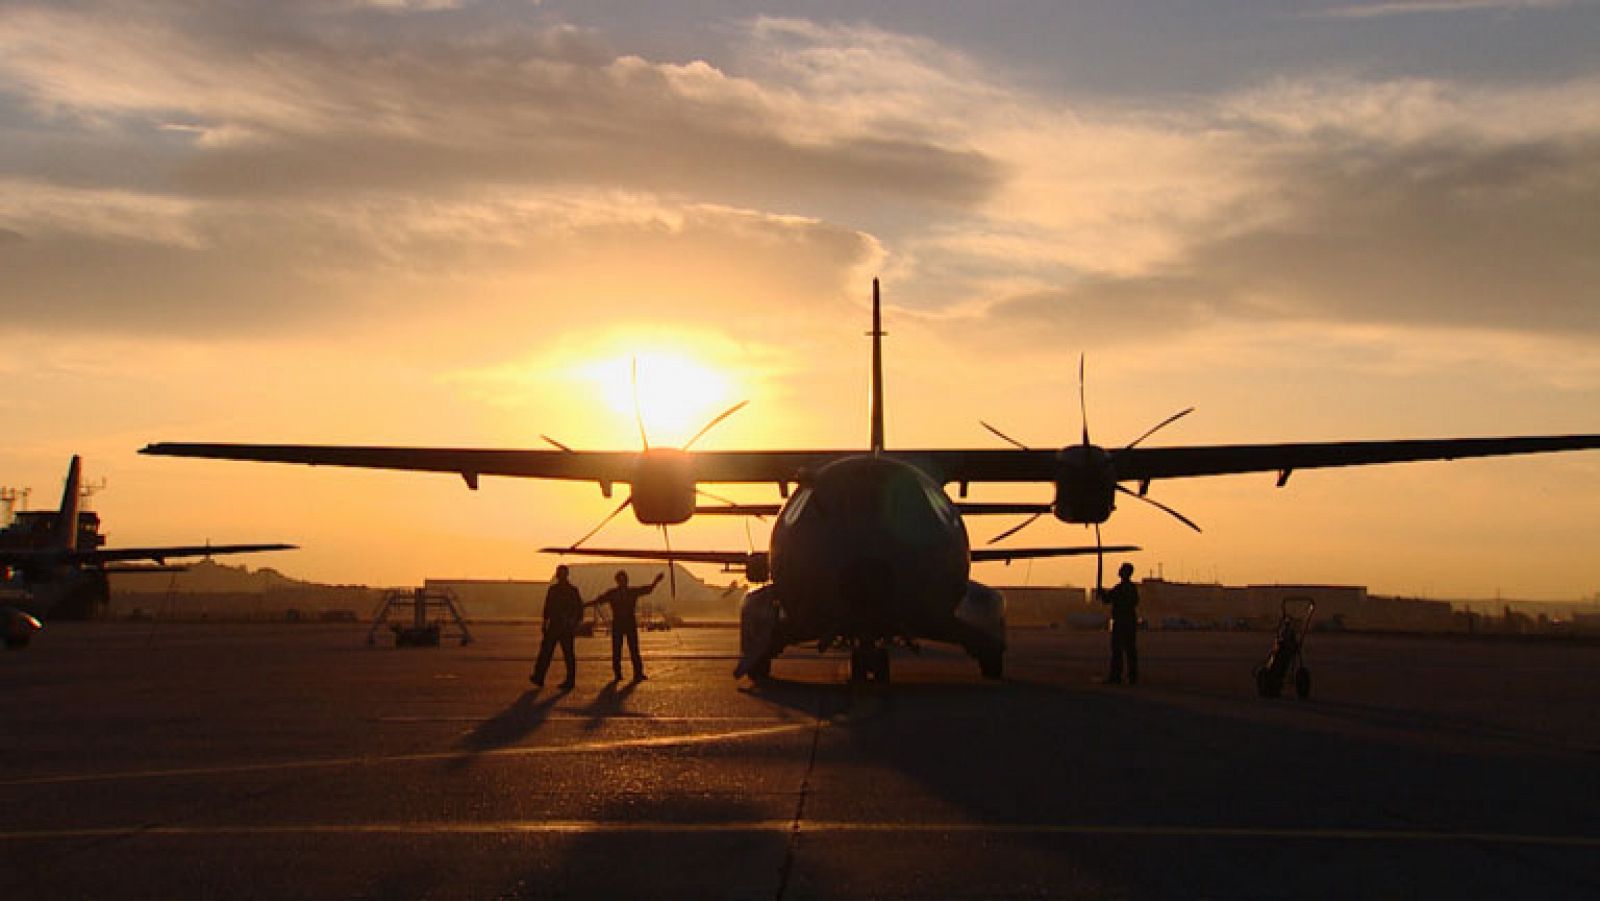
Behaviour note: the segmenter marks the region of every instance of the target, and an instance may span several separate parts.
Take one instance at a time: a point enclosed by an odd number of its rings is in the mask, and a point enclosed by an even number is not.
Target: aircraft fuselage
[[[868,642],[917,637],[953,640],[955,610],[968,591],[969,541],[961,516],[940,485],[913,465],[884,456],[862,455],[840,459],[810,474],[782,508],[770,538],[772,577],[787,623],[785,630],[787,641],[846,639]]]

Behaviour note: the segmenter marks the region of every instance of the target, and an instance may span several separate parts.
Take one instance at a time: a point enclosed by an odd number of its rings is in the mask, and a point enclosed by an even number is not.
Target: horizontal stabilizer
[[[697,506],[694,510],[694,515],[727,516],[742,516],[765,517],[776,516],[780,509],[778,504],[747,504],[733,503],[727,504]]]
[[[101,572],[110,575],[131,575],[189,572],[190,567],[182,565],[134,564],[111,564],[99,568]]]
[[[1091,556],[1099,552],[1110,554],[1132,553],[1141,550],[1138,546],[1116,545],[1107,545],[1099,549],[1094,546],[1078,547],[1057,547],[1006,549],[975,549],[971,551],[971,559],[975,562],[1006,561],[1026,559],[1072,556]]]
[[[965,515],[1041,515],[1053,511],[1053,505],[1045,503],[1013,503],[957,502],[956,506],[959,512]]]
[[[742,566],[767,555],[761,553],[716,551],[619,549],[584,547],[575,548],[547,547],[540,549],[542,553],[664,562],[706,563]]]

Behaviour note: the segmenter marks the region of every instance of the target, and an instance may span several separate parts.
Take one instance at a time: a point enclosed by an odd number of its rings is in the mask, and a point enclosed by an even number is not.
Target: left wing
[[[1393,440],[1107,449],[1117,481],[1137,481],[1259,472],[1276,472],[1282,475],[1295,470],[1600,449],[1600,434],[1415,440]],[[1057,450],[984,449],[911,451],[895,454],[917,464],[944,482],[1047,482],[1055,479],[1059,467]]]

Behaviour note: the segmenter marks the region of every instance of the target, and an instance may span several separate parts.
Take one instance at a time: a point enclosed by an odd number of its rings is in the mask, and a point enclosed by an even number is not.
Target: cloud
[[[1214,321],[1310,320],[1490,328],[1548,334],[1596,334],[1600,321],[1591,290],[1600,269],[1590,249],[1600,242],[1600,118],[1600,83],[1588,78],[1534,88],[1475,88],[1416,80],[1365,83],[1343,78],[1276,83],[1167,117],[1149,116],[1136,128],[1081,112],[1051,153],[1061,177],[1029,179],[1028,199],[1016,205],[1033,224],[1024,230],[994,214],[993,226],[938,240],[938,248],[964,258],[952,266],[970,274],[989,271],[972,262],[985,256],[1013,260],[1011,276],[970,286],[989,301],[957,312],[1015,323],[1015,334],[1068,334],[1091,339],[1168,333]],[[1077,142],[1091,161],[1114,155],[1110,179],[1096,197],[1090,167],[1068,152]],[[1045,171],[1024,146],[1014,156],[1018,172]],[[1156,150],[1139,151],[1117,134],[1148,134]],[[1119,156],[1096,148],[1131,148]]]
[[[1534,10],[1568,9],[1572,4],[1571,0],[1395,0],[1391,2],[1346,5],[1302,14],[1308,18],[1349,19],[1365,19],[1412,15],[1481,12],[1513,13]]]
[[[735,78],[702,62],[669,65],[611,52],[595,34],[566,26],[512,28],[500,36],[405,34],[382,42],[350,28],[314,30],[289,20],[233,30],[181,17],[130,18],[21,9],[0,18],[0,67],[38,108],[53,115],[152,121],[195,138],[176,175],[180,188],[200,194],[278,194],[483,183],[607,184],[628,189],[684,192],[703,200],[741,205],[782,202],[769,186],[781,182],[789,193],[824,192],[962,205],[981,199],[998,177],[992,164],[970,150],[911,134],[869,109],[846,110],[814,84],[800,91]]]
[[[12,325],[94,332],[150,331],[218,336],[360,328],[429,316],[447,301],[458,325],[463,317],[495,319],[510,333],[527,326],[540,333],[592,317],[594,307],[605,307],[611,315],[677,316],[689,321],[716,320],[739,301],[732,288],[794,303],[839,296],[844,281],[881,256],[881,247],[862,233],[811,219],[706,205],[666,204],[621,192],[488,191],[447,201],[395,192],[321,202],[179,204],[168,199],[10,183],[3,195],[15,209],[20,199],[43,196],[54,220],[22,214],[33,229],[26,241],[0,242],[0,296]],[[493,343],[498,336],[472,335],[470,342]],[[663,294],[680,302],[669,309],[660,305]],[[45,229],[40,224],[57,220],[66,227]],[[7,205],[0,202],[0,223],[6,222]]]
[[[990,317],[1019,340],[1162,334],[1212,323],[1278,320],[1467,325],[1551,333],[1600,331],[1583,286],[1593,283],[1600,79],[1588,74],[1555,84],[1499,86],[1430,79],[1280,78],[1226,96],[1104,101],[1024,90],[947,45],[870,26],[760,17],[737,26],[726,63],[654,61],[613,49],[602,34],[543,17],[486,29],[477,17],[387,17],[381,29],[348,4],[307,3],[291,9],[241,7],[225,17],[179,7],[15,7],[0,14],[0,72],[32,117],[33,149],[1,153],[0,227],[28,239],[0,243],[11,279],[0,291],[24,321],[125,328],[305,327],[383,312],[392,321],[449,297],[457,306],[499,316],[518,297],[581,305],[586,290],[614,312],[633,311],[641,284],[681,301],[678,316],[744,317],[738,300],[782,282],[785,298],[835,300],[873,266],[894,282],[896,302],[947,319]]]

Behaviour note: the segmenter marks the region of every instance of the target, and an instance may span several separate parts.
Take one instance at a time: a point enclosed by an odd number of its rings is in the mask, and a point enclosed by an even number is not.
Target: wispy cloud
[[[1345,5],[1302,14],[1307,18],[1362,19],[1417,15],[1480,12],[1487,11],[1505,13],[1568,8],[1573,5],[1572,0],[1393,0],[1389,2]]]

